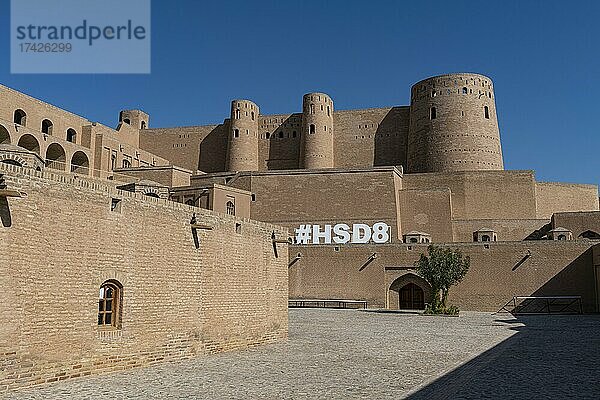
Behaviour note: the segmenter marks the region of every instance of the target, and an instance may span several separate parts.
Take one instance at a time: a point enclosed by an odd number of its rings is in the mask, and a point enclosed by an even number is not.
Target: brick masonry
[[[0,353],[0,391],[94,374],[125,369],[276,341],[287,337],[288,254],[286,244],[277,244],[276,258],[271,236],[286,237],[287,230],[269,224],[231,217],[185,205],[118,190],[100,180],[50,172],[36,172],[0,163],[0,171],[9,189],[26,193],[22,198],[1,198],[0,253]],[[122,329],[101,329],[97,324],[99,286],[108,279],[118,280],[123,286]],[[190,220],[195,211],[199,223],[213,226],[212,230],[197,229],[199,249],[195,246]],[[111,211],[111,199],[120,199],[120,212]]]
[[[600,286],[600,245],[585,240],[564,242],[538,241],[483,243],[453,243],[441,244],[458,250],[471,258],[471,267],[462,283],[451,289],[448,301],[463,310],[496,311],[514,296],[544,296],[581,295],[585,312],[596,312],[600,309],[596,292]],[[300,259],[290,268],[290,298],[334,298],[367,300],[370,307],[397,308],[397,293],[392,288],[395,281],[415,276],[414,263],[427,249],[426,245],[391,244],[387,245],[348,245],[335,247],[322,245],[294,246],[290,248],[290,256],[302,255]],[[375,253],[378,257],[369,262],[370,256]]]

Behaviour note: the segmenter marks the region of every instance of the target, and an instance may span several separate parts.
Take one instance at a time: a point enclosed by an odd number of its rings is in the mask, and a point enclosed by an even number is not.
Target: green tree
[[[419,260],[415,262],[416,271],[432,286],[431,297],[431,310],[436,313],[445,312],[448,293],[451,286],[462,281],[468,270],[470,265],[470,259],[467,255],[465,258],[459,250],[453,250],[447,247],[441,247],[430,245],[428,248],[428,255],[421,254]]]

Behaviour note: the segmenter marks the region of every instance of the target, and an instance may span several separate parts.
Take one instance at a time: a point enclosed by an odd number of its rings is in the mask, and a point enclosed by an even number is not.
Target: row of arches
[[[25,111],[21,109],[14,110],[13,122],[22,126],[27,126],[27,115]],[[43,119],[41,123],[41,131],[43,134],[52,135],[53,131],[54,125],[52,121],[48,119]],[[75,144],[77,139],[77,134],[76,130],[72,128],[68,128],[66,132],[66,140]]]
[[[58,143],[51,143],[46,150],[44,159],[47,167],[65,171],[67,166],[70,165],[70,172],[73,172],[87,175],[89,170],[89,159],[86,153],[82,151],[75,151],[67,164],[67,155],[65,149]],[[32,134],[24,134],[19,139],[16,145],[30,151],[42,156],[39,142]],[[8,130],[0,124],[0,145],[11,144],[11,139]]]

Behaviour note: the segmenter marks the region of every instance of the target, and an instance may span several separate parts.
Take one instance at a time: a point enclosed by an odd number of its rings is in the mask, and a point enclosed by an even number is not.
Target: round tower
[[[315,169],[334,168],[333,143],[333,101],[329,96],[323,93],[310,93],[303,96],[302,140],[301,154],[302,166],[306,169]]]
[[[247,100],[233,100],[231,104],[231,110],[228,137],[228,171],[257,171],[259,166],[258,157],[258,125],[259,107],[251,101]]]
[[[467,73],[458,73],[438,76],[423,80],[415,84],[411,89],[410,123],[408,139],[407,173],[484,170],[503,170],[503,162],[492,79],[483,75]]]

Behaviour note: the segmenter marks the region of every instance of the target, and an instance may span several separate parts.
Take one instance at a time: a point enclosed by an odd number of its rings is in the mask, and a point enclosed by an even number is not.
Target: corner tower
[[[503,170],[503,163],[493,84],[490,78],[479,74],[459,73],[432,77],[419,82],[411,88],[410,122],[408,140],[407,173],[484,170]]]
[[[301,164],[304,169],[321,169],[334,167],[333,146],[333,101],[329,96],[323,93],[311,93],[303,95],[302,139],[301,156]]]
[[[259,107],[251,101],[247,100],[233,100],[231,104],[230,125],[228,141],[228,171],[257,171],[259,166],[258,157],[258,127]]]

